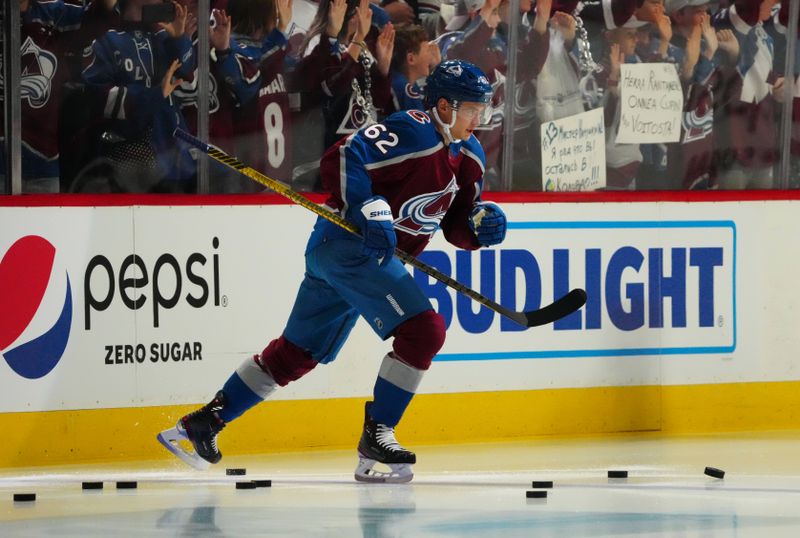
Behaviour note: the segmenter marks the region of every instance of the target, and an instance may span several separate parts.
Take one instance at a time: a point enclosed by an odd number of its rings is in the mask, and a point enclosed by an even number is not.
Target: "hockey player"
[[[323,184],[331,193],[327,205],[361,228],[362,239],[323,219],[318,220],[306,248],[306,273],[284,332],[259,354],[243,362],[210,403],[180,419],[175,428],[160,433],[159,440],[178,457],[200,469],[221,459],[215,437],[227,424],[289,382],[297,380],[318,365],[333,362],[360,314],[383,340],[394,337],[392,350],[383,358],[375,385],[373,401],[366,403],[363,431],[358,447],[359,462],[355,472],[356,480],[370,482],[410,482],[416,456],[398,443],[393,432],[445,338],[445,323],[399,260],[393,256],[395,245],[412,254],[419,254],[440,226],[447,240],[458,247],[471,250],[500,243],[506,234],[506,216],[496,204],[481,201],[484,153],[473,133],[493,96],[490,83],[480,68],[460,60],[442,62],[427,79],[425,102],[428,113],[417,110],[397,112],[383,122],[366,127],[334,144],[320,161]],[[181,449],[180,440],[191,441],[195,454]],[[372,468],[378,461],[392,470],[384,473]]]

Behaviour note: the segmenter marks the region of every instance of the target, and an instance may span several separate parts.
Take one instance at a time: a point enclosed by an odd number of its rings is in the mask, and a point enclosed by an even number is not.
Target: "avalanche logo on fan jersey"
[[[58,290],[60,274],[52,274],[56,250],[50,242],[39,236],[30,235],[20,238],[9,248],[0,261],[0,353],[14,372],[27,379],[38,379],[48,374],[59,362],[65,350],[70,334],[72,318],[72,297],[69,276],[65,274],[65,295],[63,302],[57,297],[47,294],[51,278],[56,285],[52,287]],[[35,336],[29,334],[19,343],[20,338],[30,326],[35,328],[49,316],[55,314],[54,305],[62,305],[56,321],[47,329]]]
[[[21,74],[20,91],[22,100],[27,100],[29,105],[33,108],[41,108],[48,102],[51,91],[52,81],[58,65],[56,56],[51,52],[41,48],[29,36],[21,47],[21,63],[25,66]]]
[[[405,92],[408,97],[412,99],[421,99],[424,97],[422,92],[416,83],[407,83],[405,86]]]
[[[696,109],[688,112],[684,112],[682,118],[682,122],[685,133],[683,143],[687,143],[704,138],[712,132],[713,126],[713,108],[704,104]]]
[[[437,230],[442,219],[451,205],[458,190],[454,175],[447,186],[441,191],[433,193],[428,193],[411,198],[403,204],[394,223],[394,227],[412,235],[432,235]]]

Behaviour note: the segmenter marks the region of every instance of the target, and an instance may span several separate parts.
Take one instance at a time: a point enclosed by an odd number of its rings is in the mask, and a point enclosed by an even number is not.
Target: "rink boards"
[[[524,331],[419,273],[415,277],[448,324],[448,337],[402,427],[404,443],[417,443],[640,430],[686,432],[800,427],[800,369],[796,277],[798,201],[786,199],[693,202],[581,203],[504,203],[511,227],[503,246],[472,253],[451,248],[438,233],[421,259],[503,304],[518,310],[541,307],[573,287],[585,287],[590,299],[581,311],[554,324]],[[241,361],[259,351],[281,332],[303,273],[303,251],[314,217],[304,208],[287,205],[223,205],[214,204],[42,207],[4,207],[0,212],[0,284],[6,305],[0,314],[0,423],[11,435],[0,451],[0,466],[163,457],[153,436],[194,405],[209,399]],[[335,363],[317,369],[227,429],[222,446],[231,454],[353,445],[359,432],[363,401],[369,397],[379,361],[390,347],[360,321]]]

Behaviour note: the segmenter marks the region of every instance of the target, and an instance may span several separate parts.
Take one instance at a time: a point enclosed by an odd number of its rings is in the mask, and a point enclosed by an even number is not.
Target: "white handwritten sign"
[[[667,63],[642,63],[638,64],[622,64],[619,83],[621,114],[616,142],[637,144],[644,143],[677,142],[680,138],[681,118],[684,103],[682,90],[675,65]]]
[[[603,109],[598,108],[593,110],[541,124],[542,156],[542,183],[544,191],[588,191],[606,187],[605,132]]]

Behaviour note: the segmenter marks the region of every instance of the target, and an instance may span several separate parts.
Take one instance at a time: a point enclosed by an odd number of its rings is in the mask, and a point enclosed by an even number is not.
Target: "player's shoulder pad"
[[[461,144],[460,152],[477,163],[478,164],[482,172],[485,172],[486,157],[482,146],[473,133],[467,140],[464,140]]]
[[[389,132],[395,133],[399,139],[398,149],[414,151],[420,151],[434,147],[441,142],[430,116],[425,112],[413,109],[393,113],[382,122]]]

